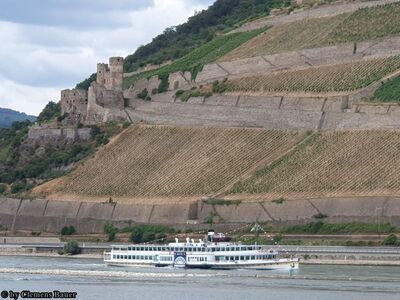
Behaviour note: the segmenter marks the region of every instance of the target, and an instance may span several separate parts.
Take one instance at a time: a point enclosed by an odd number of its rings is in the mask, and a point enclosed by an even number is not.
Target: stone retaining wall
[[[62,227],[73,225],[79,233],[102,233],[104,225],[108,220],[121,227],[126,226],[130,221],[138,223],[161,224],[180,227],[202,228],[207,227],[206,221],[213,217],[215,223],[233,225],[242,223],[263,222],[271,222],[277,225],[299,224],[314,220],[313,216],[320,213],[328,216],[328,221],[337,222],[357,221],[364,222],[389,222],[395,225],[400,225],[400,198],[392,197],[351,197],[347,198],[322,198],[298,200],[287,200],[280,204],[267,201],[255,202],[243,202],[238,204],[224,205],[212,205],[202,201],[184,204],[129,204],[109,203],[69,202],[46,200],[24,200],[4,198],[0,198],[0,224],[7,229],[14,231],[27,231],[60,232]]]
[[[299,69],[308,68],[312,66],[320,66],[336,64],[343,64],[367,59],[387,57],[400,54],[400,37],[395,37],[382,40],[357,43],[356,52],[354,52],[354,43],[311,49],[306,49],[297,51],[247,58],[230,61],[215,63],[206,65],[196,78],[196,83],[201,84],[208,83],[226,78],[234,78],[258,75],[264,75],[283,70]]]
[[[363,103],[358,100],[361,94],[365,95],[366,91],[358,91],[351,95],[343,96],[321,97],[262,96],[229,96],[215,95],[208,98],[201,97],[191,98],[186,103],[174,98],[173,93],[159,94],[151,102],[134,99],[130,99],[126,110],[133,122],[145,122],[150,124],[167,125],[201,125],[231,127],[255,127],[280,129],[321,130],[349,129],[400,128],[400,122],[398,117],[400,113],[400,106],[396,104],[383,104]]]

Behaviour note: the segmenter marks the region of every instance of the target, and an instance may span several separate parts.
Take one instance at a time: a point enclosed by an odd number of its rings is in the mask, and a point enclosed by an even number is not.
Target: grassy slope
[[[343,131],[316,133],[308,140],[280,159],[254,173],[252,177],[235,185],[229,194],[261,194],[265,197],[302,197],[348,195],[382,195],[387,194],[400,195],[400,162],[397,158],[400,145],[400,131],[364,130],[362,131]]]
[[[272,160],[290,148],[304,137],[304,133],[276,130],[254,129],[193,127],[149,126],[134,126],[122,134],[110,145],[98,152],[95,158],[64,178],[64,184],[54,187],[50,193],[60,193],[90,196],[103,196],[140,198],[145,197],[179,197],[205,195],[217,191],[251,168],[254,164],[264,159]],[[40,190],[47,190],[46,184]]]
[[[316,93],[350,91],[356,90],[365,87],[374,82],[386,76],[400,68],[400,56],[394,56],[389,58],[374,59],[351,63],[329,66],[315,67],[301,70],[281,72],[267,75],[242,78],[228,81],[228,87],[227,91],[234,92],[257,92],[261,91],[274,92],[312,92]]]
[[[309,19],[303,20],[274,27],[263,35],[258,36],[245,44],[229,53],[219,60],[226,61],[254,56],[264,55],[310,48],[322,47],[332,45],[349,42],[359,42],[397,35],[400,34],[400,3],[396,3],[378,7],[361,9],[351,14],[348,13],[332,17]]]
[[[385,83],[376,91],[372,100],[372,101],[377,102],[400,102],[400,77],[398,77]]]
[[[192,76],[196,77],[197,72],[201,70],[205,64],[210,63],[215,61],[230,51],[236,48],[252,38],[258,35],[266,29],[259,29],[253,31],[241,33],[235,33],[223,36],[219,36],[207,43],[194,50],[187,55],[169,65],[153,71],[143,72],[124,79],[124,89],[128,88],[136,81],[140,79],[147,78],[158,75],[161,76],[179,71],[192,71]]]

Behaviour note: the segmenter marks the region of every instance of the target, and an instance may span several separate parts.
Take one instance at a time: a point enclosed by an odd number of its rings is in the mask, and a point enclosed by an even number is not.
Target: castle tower
[[[98,63],[97,66],[97,78],[96,82],[100,85],[105,85],[106,81],[106,79],[108,71],[108,65],[103,63]]]
[[[118,91],[122,91],[123,77],[123,66],[124,62],[122,57],[111,57],[109,60],[109,80],[108,84],[106,79],[106,88],[109,89]]]

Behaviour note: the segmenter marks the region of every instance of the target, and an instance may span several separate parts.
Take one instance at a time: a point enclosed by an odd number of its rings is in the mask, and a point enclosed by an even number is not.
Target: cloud
[[[60,97],[60,87],[40,87],[42,88],[28,86],[19,84],[9,80],[0,78],[0,107],[9,108],[19,111],[26,112],[37,116],[41,111],[46,104],[50,101],[58,101]]]
[[[107,62],[110,56],[126,56],[134,52],[137,47],[149,42],[166,28],[185,22],[194,12],[205,8],[213,2],[212,0],[102,0],[32,0],[28,1],[16,0],[1,0],[0,6],[0,74],[0,106],[7,107],[35,114],[50,100],[58,100],[59,89],[70,88],[94,72],[98,62]]]
[[[0,3],[0,19],[17,23],[41,25],[47,26],[68,27],[83,29],[83,28],[116,27],[127,24],[123,14],[127,11],[139,10],[153,5],[152,0],[115,0],[111,1],[107,0],[33,0],[26,1],[18,0],[2,0]]]

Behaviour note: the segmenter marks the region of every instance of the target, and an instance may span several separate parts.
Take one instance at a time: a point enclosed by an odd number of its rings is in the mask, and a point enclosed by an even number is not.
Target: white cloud
[[[46,104],[50,101],[59,101],[60,89],[59,87],[34,87],[23,85],[4,79],[0,79],[0,107],[10,108],[15,110],[30,113],[28,114],[38,115]]]
[[[46,23],[37,16],[29,17],[25,20],[23,15],[5,17],[0,12],[0,80],[0,106],[14,109],[36,115],[48,101],[59,99],[59,89],[70,88],[95,71],[97,62],[107,62],[110,56],[126,56],[134,52],[137,47],[150,41],[167,27],[177,25],[184,22],[197,10],[201,10],[214,1],[210,0],[166,0],[143,1],[141,7],[137,6],[128,11],[130,1],[124,0],[114,0],[120,4],[114,9],[108,9],[108,1],[102,0],[104,5],[97,10],[95,5],[92,10],[85,10],[86,14],[91,13],[87,18],[95,19],[102,13],[104,22],[101,26],[82,25],[70,24],[73,20],[56,21],[52,20]],[[45,0],[52,3],[52,14],[62,14],[62,5],[58,6],[59,11],[54,11],[57,7],[54,0]],[[116,17],[125,19],[121,24],[111,21]],[[34,5],[45,6],[43,1]],[[62,1],[63,5],[68,5],[69,1]],[[75,9],[79,13],[79,3]],[[12,0],[20,3],[20,0]]]

